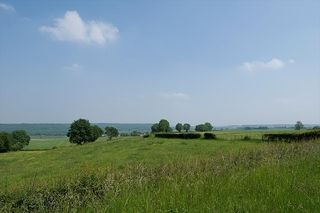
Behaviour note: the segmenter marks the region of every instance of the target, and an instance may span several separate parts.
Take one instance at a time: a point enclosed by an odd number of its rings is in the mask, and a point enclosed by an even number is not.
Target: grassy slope
[[[109,142],[102,139],[95,143],[79,146],[70,145],[51,150],[41,151],[16,152],[1,154],[0,163],[0,181],[2,194],[13,195],[8,200],[20,200],[23,193],[33,202],[38,201],[40,208],[48,208],[33,190],[37,187],[42,194],[51,193],[56,194],[55,209],[68,211],[72,208],[87,210],[93,208],[100,211],[118,212],[121,210],[127,212],[153,212],[156,208],[161,212],[166,211],[177,212],[248,211],[280,212],[285,211],[319,211],[320,201],[320,143],[288,144],[263,144],[256,141],[234,141],[220,140],[216,141],[164,139],[131,137],[119,139]],[[64,137],[50,142],[63,146],[67,145]],[[100,195],[96,193],[95,188],[103,189]],[[66,196],[59,194],[61,190],[67,192]],[[231,137],[221,131],[225,137]],[[245,135],[251,134],[246,131]],[[37,198],[31,199],[32,195]]]

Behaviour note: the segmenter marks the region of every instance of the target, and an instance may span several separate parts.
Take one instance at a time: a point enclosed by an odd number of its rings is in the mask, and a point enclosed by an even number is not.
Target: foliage
[[[0,152],[4,152],[21,150],[22,149],[29,144],[30,138],[26,131],[22,130],[16,130],[11,133],[5,132],[0,132]]]
[[[246,135],[245,135],[242,140],[246,141],[251,140],[250,136]]]
[[[170,127],[170,126],[169,122],[165,119],[163,119],[159,121],[158,130],[160,132],[168,132],[172,131]]]
[[[212,131],[213,127],[211,124],[212,123],[206,122],[207,123],[203,124],[196,125],[195,130],[201,132]]]
[[[304,126],[301,121],[297,121],[295,125],[295,130],[300,130],[304,128]]]
[[[158,129],[159,125],[160,124],[156,123],[152,125],[151,128],[151,132],[154,133],[159,131],[159,127]]]
[[[185,130],[187,132],[190,130],[191,126],[190,124],[186,123],[184,124],[183,125],[183,130]]]
[[[105,132],[109,139],[110,141],[113,137],[117,137],[119,134],[118,129],[117,129],[114,127],[106,127],[105,130]]]
[[[89,121],[84,119],[78,119],[71,124],[68,132],[67,135],[69,138],[69,140],[71,143],[80,144],[80,145],[88,142],[91,142],[93,138],[92,134],[92,130],[91,125]]]
[[[161,132],[170,132],[173,130],[170,127],[170,125],[168,121],[164,119],[163,119],[158,122],[160,123],[153,124],[151,127],[151,129],[152,133]]]
[[[216,139],[216,135],[213,133],[204,133],[204,138],[207,139]]]
[[[289,142],[296,142],[309,141],[313,140],[320,139],[320,131],[308,131],[310,132],[298,133],[278,133],[264,134],[262,138],[263,141],[268,141],[268,142],[272,141]]]
[[[183,130],[183,125],[181,123],[177,123],[175,127],[175,129],[179,132],[181,132],[182,128]]]
[[[12,135],[10,133],[4,132],[0,132],[0,152],[7,152],[11,150],[11,146],[13,139],[12,140]]]
[[[173,138],[190,139],[196,139],[201,137],[201,134],[197,133],[157,133],[156,132],[155,137],[164,138]]]
[[[103,131],[100,127],[96,125],[92,125],[91,128],[91,138],[90,142],[94,142],[95,141],[100,137],[103,135]]]

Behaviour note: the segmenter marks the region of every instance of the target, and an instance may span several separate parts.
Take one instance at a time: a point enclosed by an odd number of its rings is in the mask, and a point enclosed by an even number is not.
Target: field
[[[320,212],[320,141],[315,141],[299,143],[261,143],[261,136],[265,131],[217,131],[218,140],[192,139],[188,140],[133,137],[122,137],[109,141],[105,138],[99,138],[97,142],[87,144],[82,146],[69,144],[66,137],[34,137],[24,151],[5,153],[0,154],[0,211],[7,211],[89,211],[124,212]],[[243,140],[244,136],[249,136],[251,140]]]

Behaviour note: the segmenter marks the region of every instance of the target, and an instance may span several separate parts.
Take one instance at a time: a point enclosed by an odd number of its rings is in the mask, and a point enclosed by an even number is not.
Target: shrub
[[[309,131],[311,132],[297,133],[283,133],[269,134],[265,134],[262,136],[262,140],[265,141],[270,142],[274,141],[285,142],[295,142],[308,141],[313,140],[320,139],[320,131]]]
[[[157,133],[156,132],[155,137],[162,138],[172,138],[189,139],[196,139],[201,137],[201,134],[199,133]]]
[[[216,135],[213,133],[204,133],[204,139],[216,139]]]
[[[246,135],[247,136],[245,136],[241,139],[245,141],[251,140],[251,137]]]
[[[151,135],[148,134],[145,134],[144,133],[143,138],[147,138]]]

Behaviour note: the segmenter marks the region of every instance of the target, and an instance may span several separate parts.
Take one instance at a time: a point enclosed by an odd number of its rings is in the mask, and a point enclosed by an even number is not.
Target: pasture
[[[34,137],[24,151],[4,153],[0,154],[0,211],[6,211],[84,211],[88,210],[114,212],[255,212],[282,212],[287,211],[310,212],[318,212],[320,208],[320,141],[316,141],[297,143],[261,143],[262,134],[269,131],[216,131],[217,140],[194,139],[174,139],[131,137],[120,137],[110,141],[103,137],[96,142],[80,145],[69,144],[67,137]],[[247,135],[251,140],[242,140]]]

